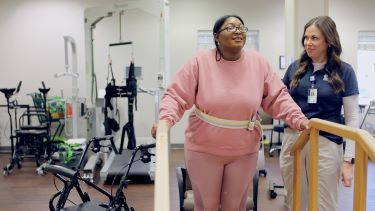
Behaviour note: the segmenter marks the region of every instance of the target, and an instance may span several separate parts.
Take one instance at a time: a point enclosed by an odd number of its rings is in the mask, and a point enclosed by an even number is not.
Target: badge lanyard
[[[311,77],[310,75],[310,79],[311,87],[312,88],[308,89],[308,103],[311,104],[316,104],[317,102],[317,89],[314,87],[316,82],[315,77],[313,74]]]

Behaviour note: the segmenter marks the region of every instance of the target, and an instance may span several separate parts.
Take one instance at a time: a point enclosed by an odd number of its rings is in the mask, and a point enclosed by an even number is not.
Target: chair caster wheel
[[[46,174],[46,172],[40,167],[39,166],[36,170],[37,175],[42,176]]]
[[[265,178],[267,175],[267,171],[265,170],[259,170],[259,175],[263,175]]]
[[[7,164],[3,169],[3,175],[5,176],[9,176],[7,175],[11,174],[12,170],[13,170],[11,165],[9,164]]]
[[[270,191],[270,195],[271,199],[275,199],[277,197],[277,193],[274,191]]]
[[[3,173],[4,176],[7,176],[11,173],[8,171],[4,170]]]

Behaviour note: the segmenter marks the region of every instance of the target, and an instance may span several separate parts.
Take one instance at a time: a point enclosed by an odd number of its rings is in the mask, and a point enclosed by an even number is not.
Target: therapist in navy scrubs
[[[329,16],[320,16],[312,19],[305,25],[301,42],[304,48],[301,57],[290,65],[283,79],[284,84],[288,87],[290,94],[294,100],[300,107],[305,116],[309,118],[318,118],[329,121],[354,127],[358,127],[359,122],[358,111],[358,85],[355,73],[351,65],[346,63],[340,59],[342,49],[335,22]],[[319,136],[318,201],[319,211],[336,211],[338,208],[338,194],[340,182],[347,187],[351,187],[353,175],[353,164],[355,152],[353,140],[344,140],[340,137],[324,132],[320,132]],[[287,194],[286,202],[290,210],[292,208],[293,188],[293,158],[290,153],[292,147],[298,137],[300,132],[286,128],[284,134],[280,158],[280,166]],[[307,210],[308,202],[308,167],[309,147],[307,144],[302,153],[302,189],[301,210]],[[342,144],[346,142],[344,151]]]

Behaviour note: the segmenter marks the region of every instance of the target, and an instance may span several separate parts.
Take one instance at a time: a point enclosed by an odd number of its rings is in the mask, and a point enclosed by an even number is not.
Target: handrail
[[[355,152],[356,162],[354,169],[354,189],[353,210],[358,211],[362,211],[366,210],[367,176],[368,157],[375,162],[375,140],[367,131],[319,119],[312,118],[309,124],[310,129],[303,131],[293,146],[290,154],[294,157],[293,201],[293,211],[297,211],[300,210],[301,192],[301,185],[300,181],[301,175],[301,151],[308,141],[310,141],[309,156],[309,160],[310,164],[309,169],[309,211],[318,211],[318,159],[319,137],[319,131],[321,130],[339,136],[353,140],[356,144],[356,148]]]
[[[169,129],[167,124],[165,120],[160,120],[158,124],[156,142],[156,164],[155,171],[156,169],[155,175],[154,198],[154,211],[170,211],[170,190],[169,186],[170,182],[169,175]]]

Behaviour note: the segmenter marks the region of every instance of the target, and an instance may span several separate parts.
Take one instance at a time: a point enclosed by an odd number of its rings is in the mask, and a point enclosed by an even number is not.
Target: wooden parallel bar
[[[356,142],[356,153],[355,151],[356,161],[354,173],[355,180],[354,187],[353,210],[358,211],[362,211],[366,210],[367,180],[368,157],[375,162],[375,139],[367,131],[350,127],[343,125],[319,119],[311,119],[309,124],[310,129],[303,131],[292,148],[291,155],[295,155],[294,168],[293,188],[294,192],[293,199],[293,211],[296,211],[300,209],[301,191],[300,176],[301,178],[301,151],[310,138],[309,175],[309,211],[318,211],[318,160],[319,138],[319,131],[321,130],[352,140]]]
[[[319,130],[312,128],[311,131],[310,136],[309,157],[309,203],[308,208],[309,206],[309,211],[318,211],[318,164],[319,166],[318,160],[319,138]]]
[[[367,184],[367,175],[368,161],[368,157],[363,149],[359,147],[357,147],[355,151],[356,151],[356,156],[354,174],[354,191],[353,206],[353,210],[358,211],[366,210],[366,206]]]
[[[301,206],[301,180],[295,179],[293,179],[293,211],[299,211]],[[297,150],[294,155],[294,175],[292,175],[296,178],[301,178],[302,169],[301,168],[301,150]]]
[[[290,155],[292,155],[298,150],[302,150],[306,144],[309,140],[311,129],[307,129],[305,130],[301,133],[299,137],[296,141],[296,142],[293,146],[291,150]]]
[[[375,161],[375,139],[367,131],[351,127],[344,125],[331,122],[324,120],[313,118],[310,122],[310,127],[325,131],[342,137],[350,139],[356,142],[356,146],[360,146],[373,161]]]
[[[156,142],[156,165],[154,193],[154,211],[170,211],[170,190],[169,186],[170,182],[169,169],[169,129],[165,121],[161,120],[158,124]]]

